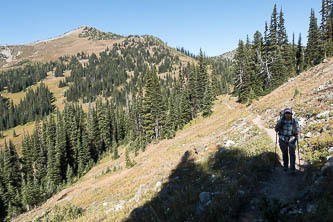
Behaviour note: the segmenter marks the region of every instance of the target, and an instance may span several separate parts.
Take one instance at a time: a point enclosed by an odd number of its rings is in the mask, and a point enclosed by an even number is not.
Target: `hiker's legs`
[[[279,140],[279,145],[282,153],[283,159],[283,164],[285,168],[288,168],[288,144],[280,139]]]
[[[293,171],[295,171],[295,163],[296,155],[295,157],[296,144],[294,143],[289,143],[289,148],[290,164],[290,169]]]

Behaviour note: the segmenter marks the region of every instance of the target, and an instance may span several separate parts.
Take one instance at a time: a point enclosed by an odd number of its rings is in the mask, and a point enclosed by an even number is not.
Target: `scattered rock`
[[[242,190],[238,190],[238,192],[242,197],[245,193],[246,192]]]
[[[218,153],[222,153],[231,149],[227,148],[228,147],[221,147],[220,149],[219,147]]]
[[[306,119],[304,118],[300,118],[299,117],[298,122],[301,128],[305,126],[306,124]]]
[[[234,141],[230,140],[228,140],[225,145],[227,148],[228,148],[235,145],[236,143]]]
[[[135,217],[139,217],[139,215],[143,215],[147,213],[148,211],[148,209],[147,208],[139,207],[137,208],[136,208],[131,212],[130,217],[137,218]]]
[[[206,205],[210,200],[211,202],[211,193],[209,192],[201,192],[199,196],[200,202],[202,204],[206,206]]]
[[[202,192],[201,194],[200,192],[199,199],[200,199],[197,210],[196,214],[197,216],[201,216],[203,213],[206,207],[210,205],[212,202],[212,194],[209,192]]]
[[[319,92],[325,90],[329,88],[331,84],[331,80],[328,80],[328,81],[324,83],[324,84],[319,86],[317,90],[317,92]]]
[[[316,117],[317,119],[328,118],[330,113],[330,111],[326,111],[324,112],[323,112],[319,114],[316,115]]]
[[[130,203],[134,201],[137,203],[138,203],[141,197],[143,192],[143,188],[145,187],[145,184],[140,184],[140,186],[134,197],[129,200],[128,203]]]
[[[323,61],[323,63],[328,63],[328,60],[325,58]]]
[[[312,133],[310,132],[309,132],[305,134],[304,138],[311,138],[312,137]]]
[[[104,202],[103,205],[103,206],[107,206],[109,203],[108,202]]]
[[[159,181],[158,181],[155,186],[155,190],[158,191],[161,189],[162,183]]]
[[[333,158],[332,158],[328,159],[328,160],[321,169],[321,174],[325,176],[325,175],[332,174],[333,172]]]
[[[330,108],[333,109],[333,104],[330,104]]]
[[[329,147],[328,151],[329,153],[333,153],[333,147]]]
[[[308,204],[307,207],[307,212],[309,213],[313,213],[316,209],[316,207],[314,205],[310,204]]]
[[[193,149],[198,153],[201,153],[205,152],[205,146],[197,146]]]
[[[324,132],[330,129],[328,124],[326,125],[322,128],[321,127],[320,133]]]

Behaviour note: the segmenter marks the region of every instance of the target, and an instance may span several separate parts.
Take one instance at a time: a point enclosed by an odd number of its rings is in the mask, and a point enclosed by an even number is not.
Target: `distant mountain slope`
[[[225,60],[234,61],[234,59],[236,52],[236,48],[235,50],[229,51],[222,54],[218,56],[214,57],[217,61],[221,60]]]
[[[88,26],[84,26],[52,39],[38,41],[30,44],[22,45],[0,46],[0,67],[8,68],[18,63],[23,63],[29,61],[39,61],[46,62],[52,60],[57,60],[60,56],[69,55],[74,55],[83,51],[87,53],[98,53],[108,47],[112,47],[113,43],[120,42],[125,38],[118,35],[108,33],[104,33]],[[92,40],[100,40],[98,41],[90,41]]]

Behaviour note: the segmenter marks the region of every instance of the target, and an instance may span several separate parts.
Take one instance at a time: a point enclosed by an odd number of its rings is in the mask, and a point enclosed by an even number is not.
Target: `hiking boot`
[[[288,167],[283,167],[283,171],[287,172],[288,171]]]

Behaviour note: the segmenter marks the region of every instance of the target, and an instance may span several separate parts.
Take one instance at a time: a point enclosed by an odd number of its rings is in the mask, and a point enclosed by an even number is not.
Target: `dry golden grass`
[[[264,119],[271,119],[271,115],[275,115],[276,118],[279,114],[279,111],[287,107],[293,108],[294,110],[298,110],[300,106],[306,106],[306,102],[314,99],[318,94],[316,91],[320,85],[322,85],[329,80],[333,81],[333,57],[328,62],[320,64],[310,69],[291,80],[275,90],[271,93],[263,97],[258,101],[253,102],[253,104],[249,107],[252,112],[256,114],[260,114]],[[314,101],[309,105],[315,109],[318,104],[314,104],[319,101]],[[299,95],[295,96],[294,97],[296,88],[299,92]]]

